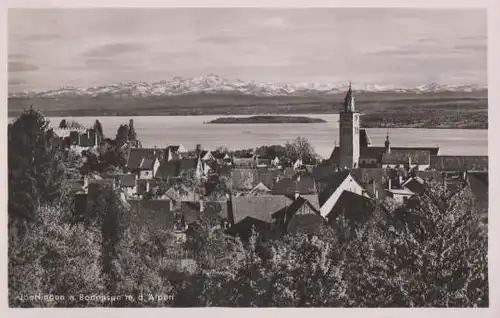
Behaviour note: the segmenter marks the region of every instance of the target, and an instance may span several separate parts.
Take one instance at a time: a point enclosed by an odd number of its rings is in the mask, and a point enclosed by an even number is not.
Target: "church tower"
[[[352,90],[351,83],[349,83],[349,89],[345,97],[343,110],[340,113],[339,135],[340,143],[340,167],[357,168],[359,167],[360,148],[360,125],[359,112],[356,111],[355,106],[355,101]]]

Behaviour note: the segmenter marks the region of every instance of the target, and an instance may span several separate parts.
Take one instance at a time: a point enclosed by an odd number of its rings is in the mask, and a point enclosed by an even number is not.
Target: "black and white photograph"
[[[194,307],[461,308],[490,308],[490,281],[488,255],[489,159],[488,152],[488,12],[486,8],[427,8],[309,7],[283,8],[206,7],[52,8],[9,8],[7,14],[8,125],[7,152],[8,232],[8,304],[10,308],[104,308]]]

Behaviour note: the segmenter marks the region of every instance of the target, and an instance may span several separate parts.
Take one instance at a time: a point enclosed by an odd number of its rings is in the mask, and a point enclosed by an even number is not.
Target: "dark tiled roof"
[[[277,212],[288,207],[293,202],[290,198],[280,195],[271,195],[267,196],[232,196],[232,208],[235,224],[249,217],[255,219],[268,223],[272,223],[273,221],[272,215]]]
[[[360,147],[366,147],[371,144],[371,141],[367,133],[366,129],[360,129]]]
[[[121,187],[132,187],[136,186],[136,175],[134,174],[118,174],[116,175],[110,175],[109,177],[114,179],[117,184],[119,183]]]
[[[337,173],[337,172],[332,164],[322,164],[315,167],[312,172],[312,176],[317,180],[320,181],[324,179],[329,179],[327,178],[331,177]]]
[[[438,147],[391,147],[391,152],[392,150],[401,151],[427,151],[431,154],[429,155],[437,155],[439,151],[440,148]]]
[[[152,148],[130,148],[129,153],[127,164],[127,169],[148,169],[148,170],[152,169],[152,162],[151,164],[151,168],[143,168],[144,166],[143,159],[148,159],[149,164],[149,160],[153,160],[154,158],[158,158],[160,155],[160,149]],[[141,162],[142,164],[143,167],[141,167]]]
[[[312,207],[318,211],[320,210],[319,197],[319,195],[317,194],[308,194],[299,196],[311,204]]]
[[[328,179],[328,183],[326,187],[322,190],[319,196],[319,202],[321,206],[322,206],[348,176],[351,172],[347,170],[343,170],[343,171],[338,172],[330,178]]]
[[[412,178],[406,182],[404,186],[406,188],[413,192],[418,194],[423,192],[425,190],[424,185],[421,181],[416,178]]]
[[[130,221],[140,225],[141,226],[148,226],[161,229],[168,230],[173,229],[173,214],[170,208],[170,200],[128,200],[131,210],[132,217]]]
[[[198,159],[196,158],[188,158],[186,159],[181,159],[180,162],[180,173],[193,169],[196,169],[198,164]]]
[[[385,147],[364,147],[360,148],[360,158],[371,159],[375,159],[380,160],[380,159],[385,152],[386,151]]]
[[[343,191],[332,210],[327,214],[327,218],[330,220],[337,218],[341,213],[346,213],[346,217],[356,219],[360,216],[364,215],[372,210],[372,204],[369,198],[365,197],[349,191]]]
[[[321,225],[325,224],[325,220],[321,216],[318,210],[314,209],[309,202],[302,197],[298,197],[292,204],[284,213],[279,213],[283,216],[286,212],[286,218],[287,222],[284,224],[289,232],[293,233],[298,231],[303,232],[310,234],[317,234],[320,230]],[[308,213],[298,213],[299,211],[305,209]]]
[[[312,177],[304,175],[297,178],[286,178],[282,179],[274,186],[273,190],[273,194],[282,195],[287,195],[294,194],[297,192],[301,194],[308,194],[316,192],[315,181]]]
[[[488,156],[431,156],[430,168],[435,170],[444,171],[459,171],[464,169],[468,170],[477,171],[488,171]]]
[[[256,181],[257,183],[261,183],[267,187],[267,188],[272,190],[274,187],[276,182],[276,178],[279,174],[279,172],[277,171],[265,171],[261,172],[259,171],[257,175],[257,179]]]
[[[430,155],[429,151],[413,150],[397,150],[391,148],[391,151],[388,153],[383,153],[381,160],[382,164],[407,164],[410,158],[412,164],[424,165],[428,165],[430,162]]]
[[[386,151],[385,147],[373,147],[360,147],[360,158],[365,159],[375,159],[380,160],[382,156]],[[391,152],[396,151],[428,151],[432,155],[437,155],[439,151],[439,148],[433,147],[391,147]],[[340,157],[340,147],[335,147],[330,157],[332,163],[339,163]]]
[[[154,166],[154,161],[155,163],[156,158],[150,157],[148,158],[143,158],[145,159],[141,161],[140,169],[147,170],[152,170]]]
[[[197,158],[188,158],[186,159],[177,159],[164,162],[159,166],[156,176],[163,179],[178,177],[184,172],[197,168],[198,160]]]

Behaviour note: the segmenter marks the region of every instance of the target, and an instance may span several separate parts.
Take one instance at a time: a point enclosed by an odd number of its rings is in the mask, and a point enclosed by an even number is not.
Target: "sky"
[[[8,81],[9,93],[32,90],[39,91],[69,86],[87,87],[130,81],[150,81],[169,80],[175,77],[194,77],[213,74],[229,79],[255,80],[259,82],[308,82],[344,84],[350,80],[357,84],[394,85],[398,87],[409,87],[430,83],[487,85],[487,15],[484,9],[325,8],[272,9],[244,8],[152,8],[102,9],[8,9]]]

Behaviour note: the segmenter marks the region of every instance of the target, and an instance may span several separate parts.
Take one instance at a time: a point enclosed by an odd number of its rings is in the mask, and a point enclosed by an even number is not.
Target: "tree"
[[[98,120],[96,120],[94,124],[94,128],[99,135],[100,137],[100,139],[104,139],[105,135],[104,137],[103,128],[101,122]]]
[[[409,201],[405,206],[394,209],[387,209],[380,205],[372,224],[362,231],[358,230],[357,239],[351,241],[341,248],[349,253],[343,258],[348,267],[346,279],[358,283],[350,285],[349,292],[352,297],[351,306],[423,307],[455,307],[488,306],[487,241],[486,233],[477,215],[470,212],[474,202],[462,191],[454,195],[437,185],[432,183],[421,197]],[[357,279],[362,272],[364,280]]]
[[[116,140],[116,144],[119,148],[120,147],[124,144],[127,143],[129,136],[129,127],[126,125],[120,125],[120,127],[118,128],[115,140]]]
[[[98,305],[94,303],[85,301],[79,301],[78,294],[88,295],[102,293],[102,285],[99,262],[100,252],[98,247],[100,243],[100,233],[94,229],[87,229],[82,225],[69,223],[70,214],[63,208],[58,206],[42,206],[37,209],[36,219],[26,227],[26,235],[20,235],[15,228],[9,228],[9,305],[15,307],[65,307]],[[58,295],[64,295],[65,299],[53,301],[46,299],[21,300],[19,296],[38,294],[43,296]],[[76,300],[69,299],[70,294],[76,296]]]
[[[120,242],[123,237],[127,227],[127,218],[128,210],[118,193],[115,192],[113,188],[107,185],[97,184],[92,192],[88,194],[92,201],[88,209],[88,214],[83,218],[83,223],[89,226],[99,228],[102,238],[101,242],[102,262],[102,272],[104,279],[104,284],[107,291],[111,293],[115,293],[117,289],[117,285],[123,278],[119,262],[120,254]]]
[[[9,183],[9,219],[17,219],[21,221],[29,221],[34,219],[36,208],[42,205],[60,203],[65,196],[66,192],[63,185],[65,178],[65,167],[63,161],[64,155],[59,147],[59,143],[52,130],[48,129],[48,122],[40,112],[31,108],[21,114],[12,125],[8,147]]]
[[[130,119],[129,126],[128,135],[128,139],[129,141],[133,141],[137,140],[137,135],[135,130],[134,123],[133,119]]]
[[[62,119],[59,125],[59,128],[63,129],[68,128],[68,125],[66,119]]]
[[[315,152],[314,149],[307,139],[302,137],[298,137],[298,138],[291,142],[287,142],[285,146],[286,157],[291,160],[295,161],[301,158],[304,164],[316,164],[318,161],[318,156]]]

